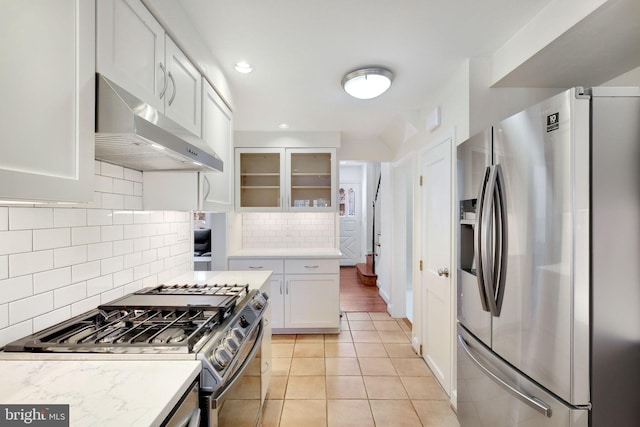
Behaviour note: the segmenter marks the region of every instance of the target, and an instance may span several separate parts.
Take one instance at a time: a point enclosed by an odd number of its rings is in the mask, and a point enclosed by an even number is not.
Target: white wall
[[[30,206],[0,206],[0,347],[9,342],[67,319],[145,286],[151,286],[192,269],[192,241],[190,213],[169,211],[142,211],[142,176],[140,172],[96,161],[94,202],[84,205],[60,207],[56,205]]]
[[[257,147],[290,148],[312,148],[316,147],[327,148],[335,148],[340,147],[340,132],[264,132],[242,131],[236,131],[234,134],[234,147],[246,147],[250,148]]]

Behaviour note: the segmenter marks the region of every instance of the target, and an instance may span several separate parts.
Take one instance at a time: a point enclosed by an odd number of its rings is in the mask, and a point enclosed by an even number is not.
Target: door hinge
[[[421,259],[419,262],[419,270],[422,271],[423,269],[423,262]]]
[[[423,176],[420,176],[419,179],[419,186],[423,186]]]
[[[418,355],[423,355],[422,349],[422,345],[421,343],[418,347]]]

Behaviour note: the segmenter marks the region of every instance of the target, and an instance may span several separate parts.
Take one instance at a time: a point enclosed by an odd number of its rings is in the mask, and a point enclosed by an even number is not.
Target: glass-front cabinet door
[[[276,148],[237,148],[236,153],[236,174],[237,178],[236,193],[236,206],[239,211],[335,211],[337,202],[336,185],[336,150],[332,148],[294,149]]]
[[[236,199],[240,210],[270,211],[281,211],[283,206],[284,170],[284,162],[283,149],[237,149],[236,154],[236,168],[239,183],[236,187]]]
[[[288,191],[286,203],[289,211],[302,210],[306,211],[329,210],[335,210],[336,199],[335,188],[335,149],[287,149],[287,185]]]

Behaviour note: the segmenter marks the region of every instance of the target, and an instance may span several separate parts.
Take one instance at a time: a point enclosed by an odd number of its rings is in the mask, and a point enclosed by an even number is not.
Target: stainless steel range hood
[[[97,74],[96,110],[96,134],[95,159],[141,171],[184,170],[199,171],[223,171],[223,162],[208,146],[204,141],[170,119],[153,107],[131,94],[102,75]]]

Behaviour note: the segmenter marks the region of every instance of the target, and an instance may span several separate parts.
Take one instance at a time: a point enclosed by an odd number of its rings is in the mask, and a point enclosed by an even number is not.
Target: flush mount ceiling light
[[[369,67],[352,71],[344,76],[341,83],[345,91],[350,95],[359,99],[369,99],[374,98],[382,94],[390,87],[393,76],[391,71],[382,67]]]
[[[252,66],[248,63],[244,61],[241,61],[234,64],[234,68],[237,72],[244,73],[249,73],[253,71],[253,70]]]

